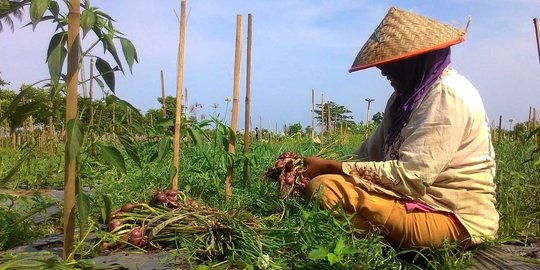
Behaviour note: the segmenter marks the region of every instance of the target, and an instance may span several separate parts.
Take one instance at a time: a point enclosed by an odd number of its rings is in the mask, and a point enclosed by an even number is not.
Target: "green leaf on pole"
[[[32,155],[29,154],[25,154],[27,155],[22,156],[13,167],[9,170],[5,176],[4,175],[0,181],[0,184],[3,184],[10,180],[13,175],[19,170],[22,164]]]
[[[28,102],[28,103],[20,105],[21,106],[16,107],[12,114],[11,113],[8,117],[8,121],[11,129],[13,131],[17,128],[21,126],[28,117],[34,114],[39,111],[41,104],[37,102]]]
[[[34,30],[36,26],[40,21],[43,16],[49,5],[50,0],[33,0],[30,5],[30,17],[33,27]]]
[[[81,192],[79,192],[76,197],[76,205],[78,214],[79,224],[84,225],[82,224],[86,224],[87,221],[90,213],[90,198],[85,193]]]
[[[112,146],[101,146],[103,158],[108,162],[125,174],[126,172],[126,168],[125,161],[121,153],[116,147]]]
[[[94,77],[94,79],[98,84],[102,91],[103,89],[104,91],[105,86],[104,82],[98,78],[96,77]]]
[[[55,1],[51,1],[49,5],[49,10],[54,17],[54,18],[58,18],[59,13],[60,9],[58,3]]]
[[[47,56],[47,61],[52,83],[56,85],[59,81],[60,75],[62,71],[64,61],[67,54],[67,51],[64,44],[68,41],[65,38],[67,34],[66,32],[61,32],[56,34],[51,38],[48,49]]]
[[[171,141],[170,137],[166,136],[160,140],[158,148],[158,153],[157,162],[161,162],[163,159],[166,153],[168,153],[170,149]]]
[[[67,145],[66,145],[70,160],[76,160],[81,148],[83,141],[82,122],[78,119],[70,119],[67,124]]]
[[[83,39],[89,31],[94,25],[96,21],[96,17],[93,11],[91,10],[85,9],[81,14],[80,21],[81,27],[83,31]]]
[[[137,150],[138,148],[136,144],[134,139],[127,132],[123,132],[118,134],[118,137],[128,156],[135,162],[138,167],[142,169],[142,166],[139,155]]]
[[[112,39],[109,35],[104,35],[102,38],[102,42],[104,46],[104,47],[111,55],[115,60],[117,65],[123,73],[123,68],[119,57],[115,46]]]
[[[134,63],[135,62],[133,61],[138,62],[136,49],[135,48],[131,41],[125,38],[120,38],[119,37],[122,48],[124,56],[129,67],[131,74],[132,72],[132,67]]]
[[[113,103],[117,104],[119,107],[125,110],[128,108],[134,113],[136,118],[140,119],[144,118],[143,117],[139,110],[130,103],[122,99],[121,99],[114,95],[109,95],[108,98],[107,102],[108,104]]]
[[[115,92],[115,78],[114,71],[111,67],[108,62],[99,57],[96,57],[96,65],[95,63],[96,68],[102,77],[109,88],[114,94]]]
[[[112,204],[111,200],[109,196],[105,194],[102,194],[102,198],[104,203],[103,207],[101,207],[101,210],[102,218],[105,222],[105,224],[109,224],[109,223],[111,219]]]

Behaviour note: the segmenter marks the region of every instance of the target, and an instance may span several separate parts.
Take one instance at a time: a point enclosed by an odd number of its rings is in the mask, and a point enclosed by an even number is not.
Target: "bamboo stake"
[[[48,118],[48,123],[49,127],[48,129],[49,133],[48,152],[49,156],[52,156],[53,152],[53,144],[56,140],[55,139],[54,122],[53,115],[53,100],[49,101],[49,110],[50,114]]]
[[[313,141],[314,137],[314,128],[315,130],[314,118],[315,102],[314,89],[312,89],[311,98],[312,107],[311,122],[311,127],[312,125],[311,132],[311,138]]]
[[[538,22],[538,18],[534,18],[533,21],[535,28],[536,37],[539,60],[540,62],[540,27]]]
[[[162,69],[160,72],[161,81],[161,85],[162,101],[162,111],[163,119],[167,118],[166,98],[165,91],[164,78],[163,71]]]
[[[89,122],[91,127],[93,124],[94,113],[93,100],[93,85],[94,77],[93,72],[94,64],[94,60],[95,59],[91,58],[90,63],[90,73],[89,92],[89,99],[90,103],[89,108],[90,116],[90,120]]]
[[[247,156],[249,149],[249,135],[251,130],[250,123],[251,118],[250,114],[251,100],[251,60],[252,38],[252,14],[248,13],[248,18],[247,40],[246,65],[246,86],[245,109],[245,116],[244,139],[244,156]],[[247,186],[249,179],[249,160],[246,158],[243,165],[243,180],[245,185]]]
[[[231,129],[233,133],[236,133],[237,129],[238,113],[239,93],[240,73],[241,51],[241,43],[242,21],[242,15],[237,15],[236,37],[235,54],[234,74],[233,91],[233,100],[231,122]],[[226,202],[229,202],[230,198],[232,194],[232,186],[233,164],[231,163],[227,165],[227,173],[225,183],[225,188]],[[229,134],[229,144],[228,149],[229,153],[234,154],[235,152],[235,134]]]
[[[77,92],[78,78],[79,50],[80,5],[80,0],[70,0],[68,20],[68,38],[67,42],[68,46],[67,86],[66,103],[66,123],[76,118],[77,110]],[[64,196],[64,214],[63,212],[64,223],[63,230],[64,234],[63,249],[63,256],[64,260],[69,261],[73,260],[73,246],[75,223],[75,194],[76,160],[70,158],[69,146],[66,141],[65,159],[65,173]]]
[[[324,107],[324,96],[325,95],[321,94],[321,123],[320,134],[321,142],[325,141],[324,140]]]
[[[86,80],[85,73],[86,72],[85,69],[84,61],[81,61],[80,66],[80,76],[82,87],[83,92],[83,96],[84,98],[88,97],[87,90]]]
[[[501,139],[501,135],[502,119],[502,115],[500,115],[498,129],[498,133],[497,142],[499,143]]]
[[[528,119],[527,126],[527,131],[530,131],[531,129],[531,123],[532,119],[531,121],[532,111],[532,106],[530,106],[529,109]]]
[[[330,108],[330,104],[328,104],[327,107],[327,130],[329,136],[331,132],[331,117]]]
[[[179,166],[180,138],[181,113],[182,99],[183,78],[184,64],[184,53],[185,33],[186,11],[186,0],[181,0],[181,17],[179,38],[178,55],[177,83],[176,96],[176,108],[175,117],[174,136],[173,165],[175,169],[175,173],[172,180],[172,190],[178,190]]]
[[[113,132],[112,137],[114,141],[115,138],[115,126],[116,120],[115,122],[116,116],[116,106],[114,102],[112,105],[112,134]]]

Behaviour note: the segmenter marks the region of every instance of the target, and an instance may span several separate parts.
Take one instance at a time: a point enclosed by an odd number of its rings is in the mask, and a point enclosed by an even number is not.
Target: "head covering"
[[[426,53],[402,60],[384,65],[378,66],[381,71],[394,79],[400,81],[400,90],[396,89],[396,97],[390,107],[389,112],[390,122],[391,122],[385,142],[388,147],[392,145],[408,120],[413,110],[432,85],[441,75],[445,69],[450,63],[450,47]]]
[[[348,72],[351,72],[385,64],[412,57],[417,55],[451,46],[459,43],[463,41],[465,36],[465,32],[450,26],[431,19],[392,7],[388,13],[363,46],[354,61]]]

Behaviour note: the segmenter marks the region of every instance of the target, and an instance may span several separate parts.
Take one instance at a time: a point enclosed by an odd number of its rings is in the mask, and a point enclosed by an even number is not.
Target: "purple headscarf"
[[[390,108],[390,117],[391,123],[385,143],[387,147],[391,146],[398,136],[420,99],[425,95],[427,91],[438,78],[450,63],[450,47],[426,53],[399,61],[383,65],[378,67],[384,75],[392,78],[394,89],[397,93],[397,96]]]

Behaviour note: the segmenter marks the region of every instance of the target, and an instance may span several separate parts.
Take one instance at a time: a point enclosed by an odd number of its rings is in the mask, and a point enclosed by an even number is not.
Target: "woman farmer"
[[[307,188],[307,194],[311,199],[319,194],[322,207],[330,209],[339,204],[350,214],[354,214],[353,223],[361,229],[380,232],[388,241],[407,247],[437,247],[445,240],[466,246],[495,238],[498,227],[499,215],[495,208],[495,161],[487,118],[478,92],[468,80],[449,67],[450,59],[450,46],[464,41],[465,32],[446,25],[396,8],[392,8],[359,52],[349,72],[376,66],[390,82],[394,90],[387,103],[383,120],[374,133],[357,151],[358,162],[341,162],[308,156],[304,160],[305,175],[312,179]]]

